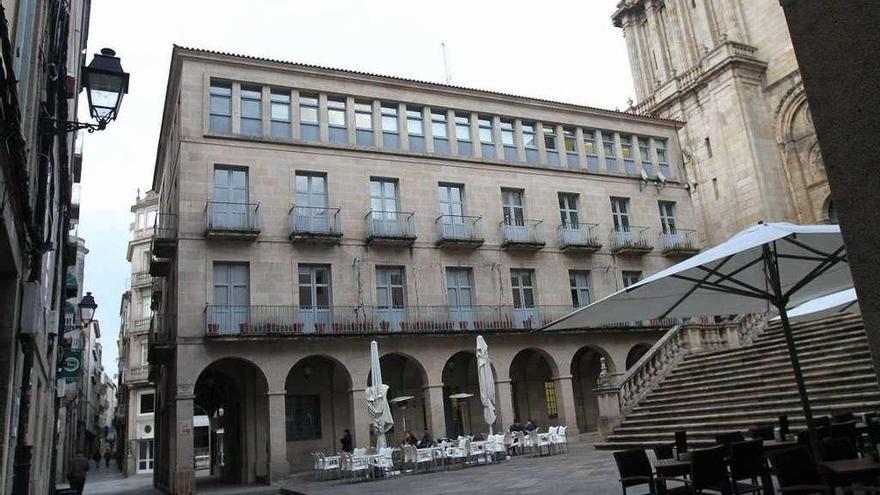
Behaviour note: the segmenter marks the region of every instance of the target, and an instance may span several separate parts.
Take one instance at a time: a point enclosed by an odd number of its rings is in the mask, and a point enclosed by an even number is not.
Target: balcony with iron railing
[[[414,212],[386,211],[371,210],[365,215],[367,232],[366,242],[370,245],[392,246],[411,246],[417,238],[414,219]]]
[[[505,219],[500,224],[501,245],[503,249],[514,251],[537,251],[543,248],[546,244],[541,228],[543,220],[525,219],[519,221],[515,221],[510,219]]]
[[[289,211],[289,224],[290,230],[289,239],[293,242],[328,244],[338,244],[342,237],[342,221],[341,208],[337,207],[332,208],[326,207],[300,206],[294,204]]]
[[[123,375],[124,383],[129,384],[143,383],[148,381],[149,371],[149,366],[136,366],[123,371]]]
[[[158,213],[154,224],[151,251],[154,256],[161,258],[169,258],[173,257],[177,249],[178,237],[178,218],[176,214],[166,213]]]
[[[173,355],[173,344],[170,331],[171,325],[177,315],[172,313],[155,312],[152,318],[150,329],[148,336],[148,360],[151,365],[160,365],[169,363]]]
[[[207,238],[253,240],[259,236],[261,230],[260,203],[243,203],[208,200],[205,208],[206,216],[206,234]]]
[[[629,226],[621,228],[613,228],[611,232],[611,250],[613,254],[626,255],[642,255],[654,250],[648,236],[649,227]]]
[[[146,286],[151,284],[152,277],[148,271],[139,271],[133,273],[131,279],[131,284],[132,288],[136,288]]]
[[[437,238],[435,245],[442,248],[467,248],[471,249],[476,248],[484,244],[485,240],[482,233],[481,217],[477,216],[451,215],[444,214],[439,216],[434,220],[437,227]]]
[[[668,231],[661,233],[659,239],[662,252],[663,255],[673,257],[685,257],[693,255],[700,251],[699,244],[696,233],[696,231],[688,229],[668,229]]]
[[[570,223],[558,225],[558,240],[560,249],[565,252],[582,253],[593,253],[601,249],[602,245],[598,235],[598,224],[590,223]]]
[[[245,306],[207,305],[204,312],[206,336],[211,338],[226,337],[255,336],[340,335],[390,333],[452,333],[472,331],[495,331],[536,329],[571,312],[574,308],[570,305],[542,305],[526,308],[517,308],[511,305],[477,305],[464,307],[432,306],[385,307],[377,306],[279,306],[249,305]]]

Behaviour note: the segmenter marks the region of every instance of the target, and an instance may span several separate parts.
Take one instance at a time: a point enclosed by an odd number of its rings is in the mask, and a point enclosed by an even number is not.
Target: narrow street
[[[152,474],[135,475],[127,478],[122,475],[114,459],[107,468],[103,465],[96,470],[93,465],[88,474],[84,492],[85,495],[157,495],[162,493],[152,487]]]

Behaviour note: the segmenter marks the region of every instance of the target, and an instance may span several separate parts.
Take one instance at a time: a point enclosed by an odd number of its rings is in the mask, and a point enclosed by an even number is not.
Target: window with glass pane
[[[624,287],[628,287],[637,283],[641,280],[642,276],[642,271],[622,271],[622,278]]]
[[[446,111],[437,109],[431,111],[431,122],[434,148],[434,152],[440,154],[448,155],[450,151],[449,149],[448,134],[448,121]]]
[[[571,128],[563,128],[563,143],[567,158],[566,161],[570,168],[579,168],[580,164],[576,144],[576,136],[575,129]]]
[[[566,229],[579,229],[578,198],[579,195],[574,193],[558,193],[558,201],[562,227]]]
[[[658,201],[662,232],[665,234],[676,234],[675,209],[675,202],[667,201]]]
[[[539,161],[539,157],[536,140],[535,124],[531,122],[523,122],[522,125],[523,138],[527,162],[532,163],[536,163]]]
[[[629,198],[613,197],[612,196],[611,200],[612,218],[615,231],[624,232],[630,232],[630,226],[628,210]]]
[[[627,136],[625,137],[621,137],[621,152],[624,162],[624,167],[627,174],[634,175],[638,175],[639,173],[636,167],[634,152],[634,144],[635,136]]]
[[[372,103],[367,101],[360,101],[356,100],[354,104],[355,115],[356,141],[358,145],[365,146],[374,146],[373,135],[373,124]]]
[[[655,139],[655,151],[657,156],[659,169],[662,174],[667,178],[671,177],[671,170],[669,164],[668,157],[666,140]]]
[[[518,309],[527,308],[534,308],[535,304],[534,289],[533,281],[534,275],[533,270],[515,270],[511,269],[511,284],[514,308]]]
[[[213,313],[210,321],[218,327],[220,333],[233,334],[242,333],[249,320],[249,268],[247,264],[222,262],[213,262]]]
[[[425,134],[423,112],[423,108],[407,105],[406,110],[406,115],[407,131],[409,138],[409,149],[412,151],[425,151]]]
[[[306,309],[328,309],[331,304],[331,286],[330,267],[327,265],[314,265],[300,264],[298,270],[299,306],[301,310]]]
[[[473,152],[470,123],[470,116],[467,114],[455,114],[455,118],[454,122],[455,126],[456,138],[458,142],[458,154],[462,156],[472,156]]]
[[[250,87],[242,86],[240,92],[240,101],[241,111],[240,128],[242,134],[251,135],[262,135],[262,116],[261,93],[261,88],[257,87]]]
[[[295,178],[295,188],[296,192],[294,214],[294,227],[296,231],[307,232],[326,232],[330,226],[327,209],[326,176],[322,174],[297,172]]]
[[[398,308],[405,308],[405,284],[404,271],[402,267],[377,267],[377,304],[379,309]]]
[[[378,217],[396,218],[398,207],[397,182],[393,180],[385,179],[373,179],[370,181],[371,203],[371,209],[375,212],[379,213]]]
[[[639,152],[639,156],[643,171],[650,177],[654,177],[654,170],[653,161],[651,155],[650,139],[646,137],[634,137],[634,139],[638,139]]]
[[[489,116],[479,116],[478,121],[479,137],[481,145],[482,156],[486,159],[495,159],[495,150],[493,130],[493,119]]]
[[[397,104],[393,103],[383,103],[381,106],[381,119],[383,142],[383,147],[396,149],[400,147],[399,128],[398,116],[399,108]]]
[[[474,306],[474,299],[472,277],[472,268],[446,268],[447,282],[447,302],[450,308],[468,308]]]
[[[342,144],[347,144],[348,140],[346,125],[346,102],[345,97],[328,97],[327,101],[328,123],[329,138],[331,142]]]
[[[501,140],[504,150],[505,160],[510,161],[517,161],[517,154],[515,137],[514,122],[510,120],[506,120],[502,119],[500,122],[500,128]]]
[[[441,184],[437,187],[440,200],[441,215],[442,214],[448,217],[459,218],[455,221],[461,221],[460,217],[464,216],[463,186],[455,184]]]
[[[555,384],[552,380],[549,380],[544,382],[545,400],[548,419],[554,419],[558,418],[558,405]]]
[[[523,190],[507,189],[502,189],[503,217],[506,225],[521,226],[525,225],[524,219],[523,194]]]
[[[150,291],[143,291],[141,297],[142,315],[141,313],[142,318],[149,318],[152,316],[151,301],[152,299]]]
[[[614,133],[609,131],[602,131],[603,148],[605,156],[606,169],[611,172],[618,172],[618,160]]]
[[[550,165],[560,165],[560,159],[558,151],[558,138],[555,125],[550,124],[543,124],[543,136],[547,160]]]
[[[231,84],[227,83],[212,81],[210,88],[210,130],[215,132],[228,133],[232,133],[231,120]]]
[[[279,138],[291,138],[291,98],[289,90],[271,89],[270,98],[271,136]]]
[[[587,168],[591,171],[598,171],[598,154],[596,146],[596,138],[595,131],[590,129],[583,129],[583,141],[587,162]]]
[[[590,271],[570,270],[569,273],[571,299],[573,307],[577,308],[588,305],[591,301]]]
[[[144,415],[149,414],[153,414],[155,410],[155,393],[142,393],[139,397],[139,414]]]
[[[308,94],[304,93],[299,96],[300,116],[300,130],[302,140],[308,140],[315,141],[319,140],[319,121],[318,98],[317,94]]]

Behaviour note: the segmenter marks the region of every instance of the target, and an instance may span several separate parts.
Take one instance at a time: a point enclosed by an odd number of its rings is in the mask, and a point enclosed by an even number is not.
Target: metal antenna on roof
[[[451,83],[452,79],[447,60],[447,54],[445,42],[441,42],[441,46],[442,50],[444,67],[445,73],[446,83],[449,84]]]

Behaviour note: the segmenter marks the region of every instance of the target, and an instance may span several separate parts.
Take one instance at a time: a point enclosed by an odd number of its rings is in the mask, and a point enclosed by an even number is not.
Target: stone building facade
[[[708,242],[715,244],[759,220],[771,221],[786,220],[805,224],[837,221],[821,156],[785,19],[778,0],[622,0],[613,16],[614,25],[623,29],[638,102],[631,110],[640,114],[661,116],[687,122],[679,131],[685,170]]]
[[[568,424],[570,436],[598,429],[598,410],[593,390],[600,373],[625,371],[668,327],[668,322],[583,330],[548,336],[531,330],[699,250],[696,214],[682,174],[676,121],[397,78],[176,47],[173,52],[153,185],[160,201],[151,247],[154,313],[148,353],[156,389],[156,484],[171,489],[189,484],[197,452],[207,452],[214,475],[241,482],[266,481],[310,464],[310,450],[338,451],[343,430],[350,429],[358,446],[371,444],[363,390],[369,382],[369,343],[377,339],[390,397],[413,396],[405,410],[396,407],[391,442],[399,442],[405,429],[440,437],[485,430],[478,398],[460,404],[448,397],[460,391],[477,394],[475,336],[484,334],[493,357],[498,399],[497,429],[531,417],[543,426]],[[193,415],[209,416],[209,432],[196,432]]]
[[[148,334],[152,317],[152,279],[150,275],[150,247],[158,206],[158,196],[150,190],[143,197],[139,195],[131,209],[134,216],[130,225],[131,239],[128,244],[127,257],[131,267],[130,290],[123,295],[120,308],[119,359],[119,408],[118,413],[120,428],[120,454],[123,460],[121,467],[126,475],[152,472],[154,456],[154,423],[155,391],[149,381],[149,363],[147,359]]]

